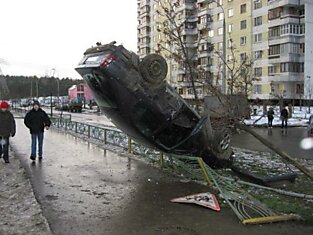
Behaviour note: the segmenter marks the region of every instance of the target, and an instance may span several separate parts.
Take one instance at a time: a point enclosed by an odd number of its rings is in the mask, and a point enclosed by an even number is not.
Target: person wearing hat
[[[2,101],[0,104],[0,157],[1,157],[3,153],[3,158],[5,162],[5,163],[9,163],[9,140],[10,136],[14,137],[16,130],[15,122],[14,118],[12,114],[9,110],[9,105],[6,101]]]
[[[38,152],[39,160],[41,161],[43,157],[43,145],[44,133],[44,129],[48,130],[51,124],[51,122],[48,116],[45,111],[40,108],[40,104],[38,101],[34,101],[33,104],[33,109],[29,111],[26,115],[24,119],[24,123],[29,130],[30,130],[31,136],[31,154],[30,159],[34,161],[36,160],[37,141],[38,139]]]

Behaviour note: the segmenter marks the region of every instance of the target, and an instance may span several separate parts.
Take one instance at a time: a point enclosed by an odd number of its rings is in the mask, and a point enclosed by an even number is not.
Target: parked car
[[[62,104],[57,104],[55,107],[56,110],[65,111],[69,111],[69,104],[64,103]]]
[[[81,113],[82,112],[83,104],[82,100],[78,98],[74,98],[76,99],[71,100],[68,105],[68,110],[71,112],[77,112]]]
[[[232,151],[230,145],[230,136],[227,130],[221,130],[215,134],[214,140],[209,141],[206,125],[207,117],[202,117],[189,106],[186,102],[165,80],[167,73],[167,64],[165,60],[162,56],[154,54],[148,55],[140,61],[139,57],[134,53],[125,49],[122,45],[116,46],[114,41],[112,43],[98,46],[87,49],[82,60],[75,69],[84,79],[91,90],[100,108],[112,121],[116,126],[133,138],[138,141],[149,146],[155,147],[167,153],[184,154],[199,156],[203,158],[209,165],[218,167],[227,165],[231,163]]]

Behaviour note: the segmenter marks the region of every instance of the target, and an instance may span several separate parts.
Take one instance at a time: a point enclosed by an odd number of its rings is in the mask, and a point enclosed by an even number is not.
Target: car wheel
[[[231,139],[229,130],[227,129],[223,129],[221,130],[216,132],[214,138],[214,146],[215,150],[221,153],[225,151],[230,147],[230,143]]]
[[[165,79],[167,74],[167,70],[168,70],[166,61],[161,55],[155,54],[151,54],[147,56],[140,62],[139,66],[139,70],[144,79],[148,82],[154,84],[160,84]]]

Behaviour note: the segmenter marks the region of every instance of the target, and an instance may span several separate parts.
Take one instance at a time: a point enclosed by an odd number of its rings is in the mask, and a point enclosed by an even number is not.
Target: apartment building
[[[175,1],[171,2],[179,2],[174,11],[180,12],[179,16],[180,20],[185,22],[185,28],[183,36],[190,54],[194,55],[193,62],[203,70],[201,77],[208,80],[225,93],[230,93],[227,79],[230,75],[228,69],[223,65],[222,58],[230,63],[235,60],[239,62],[248,58],[253,61],[251,76],[255,79],[249,93],[250,99],[277,99],[281,97],[288,99],[313,99],[313,13],[313,1],[307,0],[186,0]],[[193,92],[185,68],[174,61],[169,55],[174,49],[158,29],[165,19],[158,13],[161,9],[163,4],[168,4],[171,0],[156,1],[152,0],[138,0],[138,53],[142,57],[147,54],[156,52],[159,44],[169,49],[164,54],[168,61],[169,69],[168,80],[185,99],[193,99]],[[201,99],[206,93],[205,87],[197,83],[197,93]],[[235,49],[235,54],[231,52],[230,45]]]

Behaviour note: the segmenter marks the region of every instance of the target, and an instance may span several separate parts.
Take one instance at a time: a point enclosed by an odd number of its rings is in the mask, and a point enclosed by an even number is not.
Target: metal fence
[[[72,119],[71,114],[65,114],[61,112],[57,113],[56,112],[52,114],[52,117],[50,113],[47,113],[50,118],[55,118],[59,119],[70,120]],[[20,108],[16,107],[11,109],[13,110],[11,111],[18,113],[20,117],[18,118],[24,117],[29,110],[30,112],[30,109],[24,108]]]

